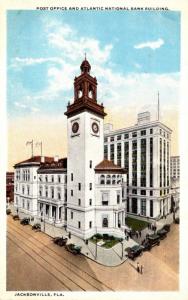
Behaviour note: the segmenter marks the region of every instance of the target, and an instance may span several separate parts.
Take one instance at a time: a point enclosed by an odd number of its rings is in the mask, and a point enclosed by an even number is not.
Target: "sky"
[[[86,53],[87,58],[91,65],[91,75],[96,77],[98,81],[98,102],[103,103],[108,114],[104,121],[113,123],[115,129],[134,125],[137,121],[137,114],[147,110],[151,112],[152,120],[157,119],[157,95],[159,90],[160,106],[160,120],[173,130],[172,139],[172,155],[178,155],[179,82],[180,74],[180,13],[172,11],[153,12],[123,11],[67,11],[63,12],[37,11],[17,11],[13,10],[7,12],[7,107],[8,129],[8,169],[11,170],[14,164],[31,156],[31,149],[26,145],[26,141],[43,142],[43,154],[51,156],[59,155],[61,157],[66,156],[67,149],[66,126],[66,119],[64,115],[68,101],[73,102],[73,85],[74,77],[80,75],[80,65]],[[41,150],[35,146],[34,154],[39,155]]]

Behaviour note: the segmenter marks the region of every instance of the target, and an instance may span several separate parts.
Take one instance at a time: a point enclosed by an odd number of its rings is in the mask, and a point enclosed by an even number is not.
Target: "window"
[[[108,159],[108,145],[104,145],[104,159]]]
[[[51,179],[51,181],[54,182],[54,176],[52,174]]]
[[[58,200],[61,200],[61,189],[59,187],[57,191]]]
[[[116,175],[112,175],[112,184],[116,184]]]
[[[117,165],[120,166],[121,166],[121,151],[122,153],[121,148],[121,143],[117,143]]]
[[[129,138],[129,134],[127,133],[128,134],[124,134],[124,139],[128,139]]]
[[[40,183],[42,180],[42,176],[40,174],[39,179]]]
[[[110,160],[113,161],[114,161],[114,144],[111,144],[110,147]]]
[[[141,214],[142,216],[146,216],[146,199],[141,199]]]
[[[22,191],[23,195],[25,191],[25,187],[23,186],[22,186]]]
[[[121,135],[118,135],[117,138],[117,140],[121,140]]]
[[[104,217],[102,223],[102,227],[108,227],[108,218],[106,217]]]
[[[48,197],[48,187],[46,185],[45,189],[45,193],[47,199]]]
[[[146,135],[146,130],[141,130],[141,136]]]
[[[121,203],[120,202],[120,194],[117,194],[117,204]]]
[[[92,190],[92,183],[90,183],[89,186],[89,190]]]
[[[150,196],[153,196],[153,191],[150,191]]]
[[[106,192],[102,193],[102,205],[108,205],[108,193],[104,193]]]
[[[67,175],[65,175],[64,178],[64,182],[67,183]]]
[[[81,190],[81,183],[78,183],[78,190]]]
[[[133,132],[132,135],[132,137],[137,137],[137,132]]]
[[[110,141],[113,142],[114,141],[114,137],[110,137]]]
[[[58,175],[58,183],[62,182],[61,181],[61,177],[62,176]]]
[[[106,184],[111,184],[111,175],[107,175],[106,178]]]
[[[151,127],[150,132],[150,134],[153,134],[153,129]]]
[[[92,228],[92,221],[90,221],[89,224],[89,228]]]
[[[54,196],[54,189],[55,188],[51,187],[51,197],[53,200]]]
[[[146,195],[146,190],[141,190],[141,195]]]
[[[27,210],[29,210],[30,209],[29,200],[27,203]]]
[[[89,205],[92,205],[92,199],[89,199]]]
[[[132,194],[137,194],[137,189],[132,189]]]
[[[82,222],[78,221],[78,228],[81,228],[81,223]]]
[[[107,137],[104,138],[104,143],[108,142],[107,141]]]
[[[45,181],[48,182],[48,176],[46,174],[45,179]]]
[[[27,192],[28,196],[30,192],[30,187],[28,185],[27,187]]]
[[[73,190],[71,190],[71,196],[73,196]]]
[[[78,199],[78,204],[80,207],[81,203],[81,199]]]
[[[153,200],[150,200],[150,217],[153,217]]]
[[[106,176],[102,175],[100,177],[100,184],[105,184],[105,177]]]
[[[73,181],[73,173],[71,173],[71,181]]]
[[[71,212],[71,219],[73,219],[73,212]]]
[[[92,161],[91,159],[89,165],[91,169],[92,167]]]

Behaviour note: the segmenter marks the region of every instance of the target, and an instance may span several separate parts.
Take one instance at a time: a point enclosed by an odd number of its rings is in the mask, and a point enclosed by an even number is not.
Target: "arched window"
[[[105,184],[105,175],[101,175],[100,178],[100,184]]]
[[[106,178],[106,184],[111,184],[111,175],[107,175]]]
[[[121,182],[121,176],[119,175],[117,175],[117,184],[120,184]]]
[[[112,178],[112,184],[116,184],[116,175],[113,175]]]

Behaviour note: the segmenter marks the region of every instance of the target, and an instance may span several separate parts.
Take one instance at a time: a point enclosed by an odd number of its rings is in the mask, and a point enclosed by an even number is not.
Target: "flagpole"
[[[32,158],[33,156],[33,141],[32,139],[31,145],[32,153]]]
[[[160,116],[159,115],[159,90],[158,93],[158,115],[157,120],[159,121]]]

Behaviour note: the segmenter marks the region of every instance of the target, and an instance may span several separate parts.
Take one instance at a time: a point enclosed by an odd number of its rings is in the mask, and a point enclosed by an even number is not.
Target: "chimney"
[[[54,157],[54,162],[58,162],[59,158],[58,154],[57,156],[56,154]]]

